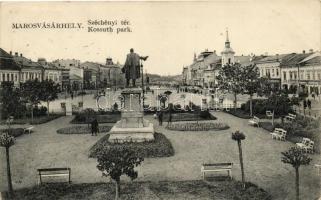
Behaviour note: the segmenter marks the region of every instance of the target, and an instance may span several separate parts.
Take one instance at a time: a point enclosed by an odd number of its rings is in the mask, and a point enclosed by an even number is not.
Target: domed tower
[[[228,36],[228,30],[226,30],[226,37],[225,46],[224,50],[221,52],[222,58],[222,66],[226,65],[227,64],[234,64],[234,56],[235,52],[233,50],[230,46],[230,42]]]

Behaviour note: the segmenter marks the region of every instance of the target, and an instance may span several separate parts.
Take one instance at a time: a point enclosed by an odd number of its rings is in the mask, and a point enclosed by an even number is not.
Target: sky
[[[270,1],[260,0],[229,1],[219,0],[221,1],[183,2],[51,2],[31,2],[27,3],[15,2],[1,4],[0,21],[0,47],[7,51],[22,53],[25,57],[37,60],[40,56],[50,61],[57,59],[78,59],[82,62],[89,61],[104,63],[107,57],[111,57],[113,61],[123,63],[130,48],[134,48],[136,52],[142,56],[150,56],[144,64],[144,69],[149,73],[154,73],[164,75],[173,75],[182,73],[182,67],[192,64],[194,53],[198,54],[206,49],[210,51],[216,50],[219,55],[224,47],[226,29],[228,28],[231,46],[237,55],[247,55],[254,53],[255,55],[300,52],[311,49],[320,50],[320,0],[290,0]],[[128,27],[119,25],[121,20],[129,20],[131,32],[114,33],[98,32],[88,32],[88,20],[107,20],[112,21],[117,20],[117,27]],[[74,23],[82,23],[82,29],[13,29],[11,24],[20,23],[43,23],[41,22]]]

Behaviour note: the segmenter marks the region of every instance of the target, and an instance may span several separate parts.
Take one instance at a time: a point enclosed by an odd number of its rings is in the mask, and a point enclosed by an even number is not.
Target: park
[[[319,171],[320,156],[319,119],[294,112],[301,108],[302,101],[301,97],[290,96],[283,91],[272,91],[265,81],[254,77],[250,82],[243,82],[244,89],[228,71],[233,71],[233,65],[228,65],[221,74],[226,82],[228,78],[233,78],[235,84],[221,83],[221,90],[214,94],[207,89],[198,91],[187,87],[152,86],[143,91],[139,86],[113,90],[106,88],[73,97],[61,95],[53,83],[32,81],[26,83],[20,92],[8,84],[2,84],[2,92],[8,92],[4,100],[7,116],[3,118],[1,128],[2,136],[1,147],[1,189],[4,199],[168,199],[316,199],[320,188]],[[19,99],[15,99],[13,95],[21,95],[30,107],[19,107]],[[93,134],[93,120],[97,120],[96,134]],[[13,106],[12,102],[16,103],[13,109],[15,116],[11,116]],[[33,92],[32,87],[40,90]]]

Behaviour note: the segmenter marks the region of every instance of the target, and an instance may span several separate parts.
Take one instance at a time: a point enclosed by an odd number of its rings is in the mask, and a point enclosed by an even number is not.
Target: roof
[[[1,48],[0,49],[0,57],[3,58],[12,58],[12,56],[6,52],[6,51]]]
[[[300,60],[300,64],[305,65],[310,65],[321,64],[321,56],[320,52],[316,52],[311,55],[307,57],[301,61]]]
[[[38,63],[33,61],[30,59],[28,59],[22,56],[13,56],[13,60],[23,68],[38,68],[40,69],[44,67],[42,66]]]
[[[86,69],[95,70],[93,71],[98,71],[100,66],[103,65],[98,63],[92,62],[87,61],[85,62],[81,64],[80,63],[80,67],[84,69],[84,70]]]
[[[280,65],[283,66],[294,66],[298,64],[298,63],[311,55],[313,54],[311,53],[299,53],[301,54],[292,53],[287,55],[282,58],[281,63]]]
[[[13,59],[13,57],[1,48],[0,49],[0,69],[3,70],[20,70],[20,68],[17,64]]]
[[[260,60],[259,58],[254,60],[255,63],[260,63],[275,62],[279,62],[286,56],[290,54],[275,54],[277,55],[265,56],[262,58],[262,56]]]
[[[75,74],[70,74],[70,80],[83,80],[83,78]]]

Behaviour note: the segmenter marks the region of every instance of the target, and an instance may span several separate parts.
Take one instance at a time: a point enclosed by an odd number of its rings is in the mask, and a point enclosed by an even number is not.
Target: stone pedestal
[[[127,142],[141,142],[154,140],[154,129],[153,124],[143,118],[144,114],[143,113],[143,108],[141,98],[142,93],[142,89],[138,88],[128,88],[123,90],[121,94],[122,94],[124,102],[124,107],[121,112],[121,120],[116,123],[110,131],[109,142],[116,142],[120,143]]]

